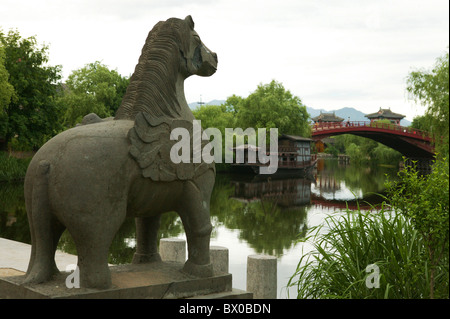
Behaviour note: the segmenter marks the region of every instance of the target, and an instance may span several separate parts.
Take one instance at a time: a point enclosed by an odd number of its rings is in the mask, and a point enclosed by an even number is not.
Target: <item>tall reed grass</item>
[[[368,299],[390,298],[394,299],[415,298],[427,298],[429,294],[429,279],[427,275],[428,261],[423,257],[426,253],[422,240],[407,218],[400,214],[391,211],[384,205],[380,210],[364,211],[348,211],[334,214],[325,219],[325,223],[312,229],[307,237],[301,240],[312,245],[312,249],[301,257],[296,271],[289,281],[288,287],[297,287],[297,298],[327,299],[325,298]],[[370,265],[377,265],[379,272],[377,289],[366,282],[373,279],[374,272],[366,270]],[[439,276],[439,280],[448,280],[448,264],[446,269],[442,269]],[[446,285],[446,298],[448,298],[448,284]]]
[[[5,182],[20,181],[25,177],[26,171],[31,160],[31,158],[22,159],[11,157],[8,153],[4,152],[0,152],[0,182]]]

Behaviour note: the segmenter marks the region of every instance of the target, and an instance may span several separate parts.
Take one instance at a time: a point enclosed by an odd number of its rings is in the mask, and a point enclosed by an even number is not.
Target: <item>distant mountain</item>
[[[357,110],[356,109],[347,107],[336,110],[329,111],[322,109],[315,109],[308,107],[307,106],[307,111],[310,115],[313,118],[317,116],[321,113],[333,113],[337,116],[342,118],[347,121],[350,117],[350,121],[367,121],[368,119],[364,116],[365,114],[364,113]]]
[[[227,101],[225,100],[214,100],[207,102],[203,102],[204,105],[221,105],[225,103]],[[189,109],[194,109],[200,105],[200,103],[198,102],[194,102],[187,105],[191,108]]]
[[[336,110],[328,111],[324,109],[315,109],[310,107],[306,107],[308,113],[310,114],[311,118],[318,116],[321,112],[324,113],[335,113],[339,117],[344,118],[344,120],[348,120],[350,117],[350,121],[367,121],[369,120],[365,117],[365,113],[362,112],[350,107],[346,107],[342,108]],[[208,102],[204,102],[205,105],[221,105],[225,103],[225,100],[213,100]],[[200,105],[197,101],[189,104],[189,108],[193,109]],[[402,126],[408,126],[412,123],[409,121],[404,119],[400,122]]]

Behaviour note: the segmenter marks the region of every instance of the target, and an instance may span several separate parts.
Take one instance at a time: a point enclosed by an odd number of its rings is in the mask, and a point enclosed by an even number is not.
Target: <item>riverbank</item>
[[[448,266],[449,254],[448,240],[449,236],[448,216],[449,212],[448,195],[448,161],[436,161],[431,173],[425,178],[418,174],[415,168],[410,166],[402,173],[397,181],[390,179],[386,182],[386,203],[382,204],[381,209],[367,211],[347,209],[346,214],[329,215],[320,226],[311,228],[301,240],[315,247],[310,252],[301,255],[297,269],[288,286],[297,288],[297,298],[314,299],[332,298],[347,299],[371,299],[375,298],[404,299],[440,298],[449,299],[449,270]]]

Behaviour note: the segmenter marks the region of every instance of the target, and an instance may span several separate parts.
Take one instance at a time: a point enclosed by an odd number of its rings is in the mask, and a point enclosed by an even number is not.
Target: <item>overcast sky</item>
[[[307,106],[329,110],[345,107],[353,107],[365,113],[376,112],[381,106],[403,114],[410,120],[416,115],[422,115],[425,109],[408,100],[406,92],[406,78],[413,69],[430,69],[437,58],[449,50],[449,0],[443,0],[265,0],[56,0],[0,0],[0,27],[5,32],[12,28],[18,30],[23,37],[36,36],[38,43],[49,44],[50,65],[62,65],[65,79],[73,70],[98,60],[125,76],[132,75],[148,32],[157,22],[172,17],[182,18],[192,14],[196,29],[205,44],[218,54],[219,63],[217,72],[210,78],[190,77],[185,84],[187,103],[226,98],[235,94],[246,98],[261,83],[265,84],[274,79],[280,82]]]

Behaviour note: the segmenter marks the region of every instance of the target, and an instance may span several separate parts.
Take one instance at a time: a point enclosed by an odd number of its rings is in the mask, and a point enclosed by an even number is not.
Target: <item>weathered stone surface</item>
[[[255,299],[277,299],[277,258],[273,256],[263,255],[249,255],[247,261],[247,291],[252,292]]]
[[[160,241],[160,253],[162,261],[176,262],[180,262],[184,263],[186,260],[186,242],[184,239],[176,238],[162,238]]]
[[[211,262],[213,266],[213,268],[214,274],[223,273],[228,273],[229,271],[229,252],[227,248],[226,247],[218,246],[211,246],[210,248],[210,252]]]

